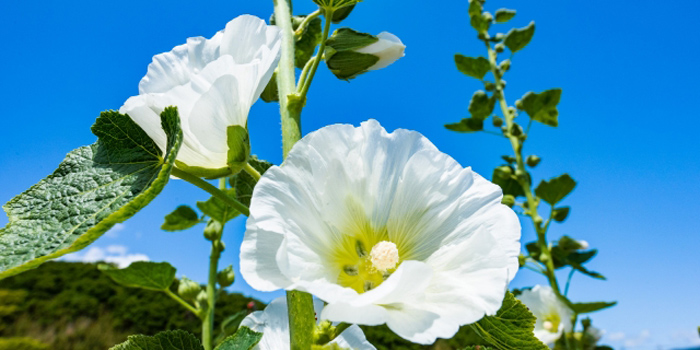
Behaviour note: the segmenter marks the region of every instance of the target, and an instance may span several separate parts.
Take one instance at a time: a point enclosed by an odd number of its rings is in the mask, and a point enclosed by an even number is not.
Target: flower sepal
[[[227,127],[227,140],[228,146],[227,159],[227,163],[229,166],[230,174],[234,175],[239,173],[247,163],[250,156],[251,147],[247,128],[237,125],[232,125]]]

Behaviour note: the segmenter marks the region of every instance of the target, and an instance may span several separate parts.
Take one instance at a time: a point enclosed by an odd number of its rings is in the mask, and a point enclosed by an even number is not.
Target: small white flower
[[[540,341],[551,346],[560,338],[564,331],[569,332],[573,329],[571,318],[574,312],[560,300],[549,286],[544,286],[538,285],[530,290],[526,290],[517,298],[526,305],[537,318],[535,325],[534,334]]]
[[[428,344],[439,338],[451,338],[464,325],[496,313],[500,307],[508,284],[518,270],[520,227],[517,217],[511,209],[501,204],[501,189],[440,151],[418,132],[403,130],[388,133],[373,119],[356,128],[350,125],[332,125],[307,135],[293,147],[283,165],[269,169],[255,187],[241,251],[241,272],[247,282],[257,290],[296,289],[310,292],[328,303],[320,317],[335,322],[371,325],[387,324],[398,335],[413,342]]]
[[[209,169],[227,168],[227,127],[233,125],[246,127],[249,110],[264,89],[277,65],[280,48],[280,36],[278,27],[266,25],[265,21],[250,15],[242,15],[229,22],[224,29],[209,39],[198,37],[189,38],[186,44],[175,47],[172,51],[154,56],[146,75],[139,84],[139,95],[129,98],[120,109],[120,113],[127,114],[164,150],[166,145],[166,136],[161,127],[159,115],[165,107],[173,105],[178,107],[184,136],[184,141],[176,160],[188,166]]]
[[[282,296],[274,300],[262,311],[257,311],[250,314],[241,322],[241,326],[246,326],[254,331],[263,333],[262,339],[252,350],[275,350],[290,349],[290,337],[289,330],[288,311],[286,297]],[[332,341],[328,344],[336,344],[342,349],[365,350],[375,350],[376,348],[366,340],[365,336],[360,327],[356,325],[352,325]],[[321,314],[323,307],[323,303],[319,300],[314,300],[314,308],[317,315]]]
[[[356,50],[356,52],[370,54],[377,56],[379,59],[375,64],[368,68],[368,70],[376,70],[384,68],[392,64],[400,58],[404,57],[404,51],[406,47],[398,37],[388,32],[383,32],[377,35],[378,41],[365,47]]]

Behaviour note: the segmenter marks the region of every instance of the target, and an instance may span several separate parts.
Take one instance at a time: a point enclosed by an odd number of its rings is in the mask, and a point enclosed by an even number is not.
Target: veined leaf
[[[522,104],[522,109],[525,110],[529,117],[546,125],[555,127],[558,126],[558,111],[557,106],[560,101],[562,90],[560,89],[551,89],[539,93],[529,92],[523,96],[521,100]]]
[[[200,222],[198,214],[190,207],[186,205],[182,205],[177,207],[174,211],[165,216],[165,222],[161,225],[161,229],[167,231],[176,231],[185,230],[192,227]]]
[[[214,350],[248,350],[254,347],[261,339],[263,335],[262,333],[256,332],[247,327],[244,326],[239,328],[235,334],[227,338],[220,344]]]
[[[220,199],[213,196],[206,201],[198,201],[196,204],[199,209],[206,215],[220,223],[224,224],[239,215],[240,213]],[[235,189],[228,189],[223,191],[230,197],[235,197]]]
[[[474,58],[465,56],[460,54],[456,54],[454,58],[455,59],[455,63],[459,71],[467,75],[482,80],[489,71],[491,67],[487,58],[481,57]]]
[[[565,198],[576,186],[576,182],[567,174],[565,174],[547,181],[541,181],[535,190],[535,194],[546,202],[553,206]]]
[[[484,120],[472,117],[470,118],[463,118],[460,122],[448,124],[444,124],[446,128],[453,131],[469,133],[467,132],[475,132],[483,130],[483,121]]]
[[[97,268],[107,275],[117,283],[128,287],[145,289],[158,291],[162,291],[168,289],[175,279],[176,269],[166,262],[157,263],[151,262],[138,261],[131,264],[126,268],[122,269],[116,268],[111,265],[105,264],[99,264]]]
[[[180,330],[173,331],[166,331],[158,333],[154,336],[136,335],[129,336],[127,341],[121,344],[114,346],[109,350],[204,350],[198,338],[188,332]]]
[[[229,183],[235,190],[236,199],[240,202],[249,207],[254,187],[257,182],[252,176],[245,172],[241,172],[230,178]],[[257,159],[255,156],[251,156],[249,160],[249,164],[262,175],[268,169],[273,165],[266,161]]]
[[[523,28],[512,29],[507,33],[503,43],[514,53],[524,48],[531,40],[534,34],[535,30],[535,24],[536,23],[532,22],[527,26]]]
[[[497,10],[495,14],[495,21],[498,23],[503,23],[508,21],[513,18],[516,14],[516,12],[517,11],[503,8],[498,10]]]
[[[168,139],[165,155],[145,132],[127,116],[114,111],[103,112],[92,127],[92,131],[99,138],[95,144],[77,149],[69,153],[55,172],[9,202],[3,207],[9,218],[9,224],[0,231],[0,279],[34,268],[44,262],[81,249],[92,243],[113,226],[130,218],[159,194],[168,181],[178,151],[183,139],[176,107],[167,107],[161,115],[161,123]]]
[[[470,325],[475,332],[492,346],[500,350],[548,350],[549,348],[538,340],[534,335],[533,331],[536,318],[529,310],[526,306],[516,299],[512,293],[507,292],[500,310],[493,316],[486,316],[476,323]]]

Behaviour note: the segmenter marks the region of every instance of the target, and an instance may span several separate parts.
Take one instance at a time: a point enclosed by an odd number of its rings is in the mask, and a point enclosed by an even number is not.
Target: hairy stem
[[[244,204],[229,196],[224,192],[203,179],[188,173],[177,168],[173,168],[171,174],[200,188],[222,201],[229,206],[237,210],[244,215],[249,216],[249,209]]]
[[[213,335],[214,325],[215,307],[217,296],[217,279],[218,265],[223,246],[221,240],[225,223],[221,223],[221,227],[216,239],[212,240],[208,276],[208,281],[206,289],[208,307],[206,308],[205,313],[202,319],[202,339],[205,350],[213,350]],[[222,177],[219,181],[219,187],[222,191],[226,189],[226,179]]]
[[[538,237],[537,243],[541,251],[545,256],[544,262],[546,267],[545,274],[552,288],[558,296],[562,296],[556,279],[552,256],[546,238],[546,229],[543,225],[543,218],[539,215],[538,210],[539,202],[532,193],[530,181],[527,174],[522,154],[522,142],[520,138],[511,134],[514,123],[515,114],[511,112],[506,101],[502,85],[501,73],[498,68],[496,52],[492,49],[488,40],[484,40],[488,53],[488,57],[491,67],[491,71],[494,76],[497,88],[495,95],[499,101],[499,105],[505,120],[507,130],[504,135],[509,139],[516,158],[516,169],[515,173],[516,179],[522,188],[524,192],[528,205],[526,214],[531,217],[534,227]]]
[[[322,10],[318,9],[305,17],[304,19],[300,24],[294,34],[297,37],[301,36],[308,25],[311,21],[321,15],[321,11]]]
[[[303,105],[303,100],[299,100],[295,94],[294,35],[291,23],[291,1],[283,0],[274,0],[274,10],[277,24],[281,31],[282,37],[281,57],[278,69],[278,86],[282,129],[283,155],[285,159],[293,146],[301,137],[301,112]],[[309,350],[312,344],[315,322],[312,295],[298,291],[288,291],[287,295],[291,350]],[[295,102],[290,104],[290,97],[295,98]]]

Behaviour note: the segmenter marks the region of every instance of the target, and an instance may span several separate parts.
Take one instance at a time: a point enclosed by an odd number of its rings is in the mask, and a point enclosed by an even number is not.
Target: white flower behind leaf
[[[570,332],[573,328],[571,318],[573,315],[573,311],[557,297],[553,290],[548,286],[537,285],[531,289],[523,291],[518,298],[521,302],[527,306],[537,319],[535,325],[534,333],[537,338],[545,344],[552,345],[561,337],[564,332]]]
[[[165,147],[166,138],[160,124],[159,114],[167,106],[177,106],[185,139],[177,158],[177,166],[189,167],[203,176],[226,172],[228,158],[227,129],[230,125],[246,128],[249,110],[265,88],[277,65],[280,49],[280,35],[278,27],[266,25],[265,21],[250,15],[242,15],[229,22],[224,29],[209,39],[201,37],[189,38],[185,44],[176,47],[171,51],[154,56],[146,75],[139,84],[139,95],[129,98],[121,108],[119,113],[128,114],[161,148]]]
[[[254,331],[263,333],[262,339],[252,350],[273,350],[290,349],[290,339],[288,313],[286,297],[282,296],[274,300],[262,311],[257,311],[250,314],[241,322],[241,326],[247,327]],[[365,350],[375,350],[375,347],[368,342],[359,326],[353,324],[328,344],[335,344],[342,349]],[[321,314],[323,307],[323,303],[319,300],[314,300],[314,308],[317,315]]]
[[[241,273],[248,283],[257,290],[296,289],[309,292],[328,303],[320,317],[331,321],[370,325],[385,324],[402,338],[427,345],[439,338],[451,338],[461,325],[470,324],[499,310],[508,284],[518,270],[520,226],[514,211],[501,204],[501,189],[440,151],[418,132],[403,130],[388,133],[373,119],[356,128],[350,125],[332,125],[311,133],[295,144],[282,166],[269,168],[255,187],[241,251]]]

